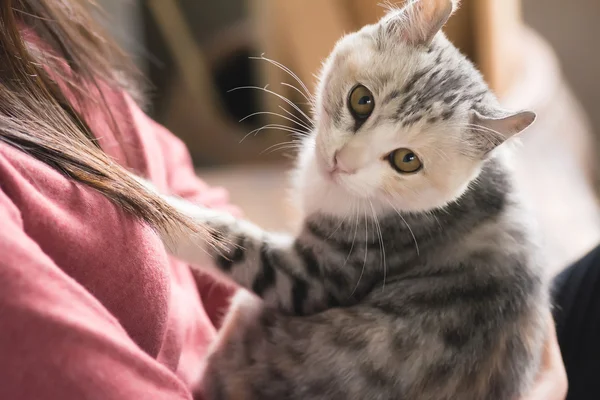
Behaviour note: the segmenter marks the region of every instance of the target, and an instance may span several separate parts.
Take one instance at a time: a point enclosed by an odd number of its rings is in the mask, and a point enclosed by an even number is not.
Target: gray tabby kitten
[[[316,103],[314,133],[305,139],[295,179],[298,197],[305,215],[302,231],[297,236],[275,235],[246,221],[171,198],[172,204],[209,228],[224,250],[218,251],[195,237],[164,235],[165,242],[175,255],[199,265],[208,265],[254,293],[238,294],[209,358],[204,385],[207,399],[331,399],[514,400],[530,387],[538,368],[545,335],[548,304],[546,285],[511,179],[504,154],[510,149],[500,144],[528,127],[536,117],[532,112],[512,113],[502,109],[474,66],[439,32],[457,5],[449,0],[410,1],[403,9],[391,10],[383,20],[341,39],[323,67]]]

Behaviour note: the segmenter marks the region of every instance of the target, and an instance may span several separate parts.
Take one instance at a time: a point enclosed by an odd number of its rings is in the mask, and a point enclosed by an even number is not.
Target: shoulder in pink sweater
[[[148,227],[129,216],[94,190],[73,181],[48,166],[10,146],[0,143],[0,399],[103,399],[189,399],[202,374],[204,357],[207,347],[214,338],[216,313],[224,310],[225,300],[230,291],[206,276],[196,280],[187,265],[169,257],[155,233]],[[167,131],[146,117],[128,97],[118,93],[108,93],[108,99],[120,127],[121,134],[116,136],[102,112],[91,107],[85,116],[103,149],[118,162],[141,175],[149,178],[163,191],[176,194],[209,206],[228,208],[224,190],[210,188],[196,178],[185,146]]]

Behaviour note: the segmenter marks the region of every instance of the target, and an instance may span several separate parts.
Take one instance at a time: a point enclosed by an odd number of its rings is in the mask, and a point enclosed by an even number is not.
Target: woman
[[[195,177],[184,144],[144,115],[134,101],[130,83],[123,78],[128,67],[125,58],[93,23],[82,0],[2,0],[0,8],[0,397],[4,399],[191,399],[202,377],[204,355],[216,332],[215,322],[231,289],[222,287],[206,276],[194,279],[188,266],[169,257],[152,229],[183,221],[175,211],[145,192],[126,174],[126,169],[151,180],[161,191],[234,212],[222,190],[209,188]],[[529,398],[544,400],[564,398],[565,379],[555,339],[550,341],[536,393]]]
[[[163,204],[142,191],[126,174],[127,169],[150,179],[163,190],[215,207],[229,207],[223,190],[211,189],[196,178],[186,150],[182,143],[143,114],[127,92],[128,82],[123,79],[126,64],[115,46],[102,37],[85,10],[84,1],[50,0],[3,0],[0,7],[0,399],[170,399],[189,398],[201,375],[206,348],[214,338],[216,313],[221,311],[226,292],[204,276],[198,288],[188,266],[169,258],[151,228],[175,222],[180,218]],[[203,295],[211,296],[205,304]]]

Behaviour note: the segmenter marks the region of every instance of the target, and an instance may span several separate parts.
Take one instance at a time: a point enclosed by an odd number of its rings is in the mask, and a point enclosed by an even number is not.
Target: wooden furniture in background
[[[472,7],[471,19],[474,27],[472,34],[476,43],[476,55],[475,60],[492,88],[502,97],[513,85],[515,77],[522,68],[523,52],[527,50],[523,43],[524,27],[521,14],[521,0],[472,0],[468,6]]]
[[[216,91],[214,82],[211,75],[211,66],[203,51],[194,38],[177,0],[148,0],[147,4],[160,30],[178,70],[179,75],[170,91],[171,95],[167,111],[167,125],[183,139],[195,159],[201,159],[206,164],[218,165],[242,162],[246,163],[271,161],[281,157],[263,152],[269,146],[278,143],[277,138],[258,141],[249,140],[239,143],[248,132],[242,131],[243,127],[226,114],[220,96]]]
[[[331,51],[336,41],[346,33],[360,29],[364,25],[374,23],[385,14],[385,10],[380,4],[380,0],[330,0],[326,1],[308,0],[248,0],[258,34],[259,48],[266,52],[267,56],[283,63],[296,73],[309,87],[314,89],[314,76],[318,71],[322,61]],[[461,8],[445,28],[446,33],[453,42],[477,64],[494,90],[501,95],[511,84],[511,78],[520,58],[521,47],[518,40],[522,27],[520,12],[520,0],[463,0]],[[277,85],[283,77],[269,69],[265,75],[267,84]],[[282,88],[284,95],[293,95],[291,91]]]

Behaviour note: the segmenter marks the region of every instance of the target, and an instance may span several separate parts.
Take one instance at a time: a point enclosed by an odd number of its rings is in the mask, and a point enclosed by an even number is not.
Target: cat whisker
[[[240,123],[254,116],[261,115],[271,115],[279,117],[296,124],[301,127],[307,130],[305,133],[309,134],[310,129],[308,126],[295,120],[291,118],[278,113],[265,111],[261,111],[263,112],[257,112],[250,114],[243,118],[238,121]]]
[[[249,59],[266,61],[271,64],[280,69],[294,79],[301,86],[305,93],[305,97],[310,102],[313,97],[307,87],[299,77],[292,70],[281,63],[272,59],[265,57],[263,52],[260,57],[251,57]]]
[[[285,152],[282,154],[287,154],[292,157],[294,156],[294,154],[300,151],[298,148],[289,148],[283,147],[281,148],[273,149],[266,154],[271,154],[279,151],[281,152]],[[289,152],[293,153],[291,154],[287,153]]]
[[[274,96],[280,99],[289,105],[294,109],[301,115],[310,123],[312,123],[311,118],[305,113],[295,104],[291,100],[284,96],[269,89],[267,84],[265,87],[253,86],[242,86],[234,88],[229,90],[228,93],[240,90],[256,90],[263,91]]]
[[[368,221],[366,212],[366,208],[364,208],[365,233],[365,240],[364,251],[365,253],[363,265],[357,283],[350,296],[351,297],[354,295],[360,284],[360,282],[364,274],[368,257]]]
[[[501,133],[493,129],[482,125],[467,123],[468,124],[464,124],[463,126],[482,129],[488,131],[492,133],[498,134],[499,136],[503,136]]]
[[[356,205],[355,220],[356,218],[354,231],[353,238],[349,252],[342,266],[342,269],[346,265],[353,251],[354,246],[356,238],[359,222],[359,208],[357,203],[353,199],[352,204],[352,211],[354,211]]]
[[[333,236],[341,227],[345,222],[347,218],[347,216],[345,216],[345,217],[341,219],[339,224],[338,224],[336,228],[327,238],[327,240],[331,239]]]
[[[299,89],[295,86],[285,82],[281,82],[281,85],[284,86],[288,87],[298,92],[308,103],[305,104],[309,105],[313,105],[314,103],[314,99],[307,97],[305,93],[304,93]]]
[[[276,143],[270,146],[269,148],[265,149],[265,151],[270,149],[270,148],[278,146],[282,146],[293,145],[297,147],[301,147],[303,142],[301,138],[299,137],[292,137],[290,140]]]
[[[504,140],[496,135],[490,137],[489,135],[485,135],[484,138],[490,145],[492,147],[496,147],[503,143]],[[477,128],[470,128],[474,130],[472,131],[483,133],[490,133],[489,131]]]
[[[270,151],[268,150],[274,149],[276,150],[282,148],[291,148],[300,149],[302,144],[295,140],[292,140],[292,141],[277,143],[266,148],[263,152]]]
[[[464,127],[474,129],[477,131],[486,133],[490,133],[494,134],[494,137],[504,138],[503,134],[491,128],[484,126],[475,124],[467,123],[460,126]]]
[[[306,123],[306,122],[301,119],[296,115],[292,113],[283,107],[284,106],[279,105],[278,107],[286,113],[293,119],[303,125]],[[308,126],[306,126],[306,128],[309,132],[310,131],[313,129],[314,129],[314,123],[311,121],[310,121]]]
[[[443,230],[443,226],[442,226],[441,222],[436,214],[432,209],[424,214],[428,216],[428,217],[432,217],[436,222],[436,223],[440,229],[441,230]],[[444,208],[446,207],[441,207]]]
[[[280,126],[270,126],[272,127],[268,127],[265,129],[269,129],[288,133],[289,134],[287,135],[296,140],[301,140],[307,135],[303,132],[301,132],[288,128],[290,127]]]
[[[475,132],[484,133],[493,135],[485,135],[484,138],[490,145],[492,147],[496,147],[504,142],[504,135],[497,131],[488,127],[483,126],[469,123],[463,124],[450,124],[447,126],[451,128],[470,129]]]
[[[286,142],[282,143],[278,143],[269,147],[261,152],[260,154],[270,154],[277,151],[290,150],[294,150],[298,151],[301,149],[301,145],[299,143],[289,142]]]
[[[383,237],[380,224],[372,202],[369,198],[369,203],[371,208],[375,223],[376,230],[379,238],[381,257],[382,255],[383,277],[383,282],[382,291],[385,290],[385,285],[387,274],[385,247],[383,240]]]
[[[275,124],[267,124],[262,127],[252,130],[241,139],[240,142],[241,143],[248,137],[252,135],[256,136],[261,131],[270,129],[275,130],[291,133],[295,135],[300,135],[300,137],[307,135],[307,133],[291,127],[285,125]]]
[[[471,127],[467,127],[473,131],[485,133],[489,133],[493,134],[494,137],[498,137],[503,138],[504,136],[498,132],[492,129],[486,127],[478,126],[469,126]]]
[[[448,124],[447,126],[451,128],[476,128],[484,130],[491,133],[494,133],[500,136],[504,136],[501,133],[491,128],[484,126],[476,124],[468,123],[461,123],[459,124]]]
[[[406,220],[402,215],[399,210],[395,207],[389,199],[385,199],[402,220],[405,225],[409,231],[412,237],[415,244],[416,252],[418,257],[420,254],[420,252],[417,240],[412,229]]]

